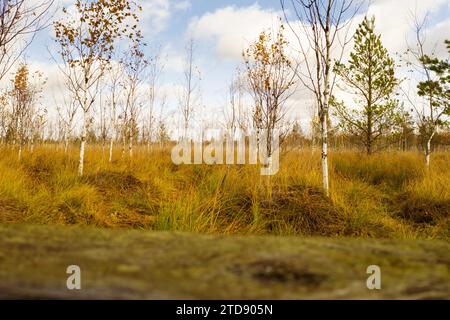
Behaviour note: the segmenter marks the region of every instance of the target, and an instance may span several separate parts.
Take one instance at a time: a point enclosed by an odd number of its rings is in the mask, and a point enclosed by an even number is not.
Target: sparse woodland
[[[71,224],[156,230],[176,230],[208,233],[345,236],[406,239],[450,239],[450,39],[441,39],[448,49],[446,56],[426,51],[422,19],[417,17],[411,28],[416,40],[404,54],[390,53],[383,44],[383,35],[376,32],[377,17],[366,16],[359,22],[365,3],[351,0],[281,0],[278,9],[285,14],[273,30],[264,30],[242,51],[242,59],[228,88],[222,114],[204,121],[208,106],[202,104],[202,74],[197,64],[197,47],[194,38],[186,41],[181,89],[170,97],[158,89],[165,70],[165,60],[159,47],[143,34],[139,18],[140,4],[130,0],[75,1],[72,9],[59,8],[51,1],[5,0],[0,6],[0,223]],[[261,176],[256,165],[174,165],[170,157],[171,148],[182,138],[202,139],[206,145],[210,138],[205,133],[208,128],[222,129],[224,135],[235,137],[237,132],[258,134],[267,129],[266,154],[272,157],[271,134],[281,134],[280,172],[273,176]],[[47,84],[46,74],[27,62],[26,52],[35,35],[43,30],[52,34],[54,51],[48,52],[61,73],[63,98],[50,105],[43,97]],[[292,118],[292,108],[305,111],[305,106],[289,106],[289,99],[301,89],[312,96],[310,122],[307,126]],[[399,76],[398,68],[408,68],[411,79]],[[410,83],[414,90],[404,91],[403,83]],[[169,106],[168,99],[178,101],[175,106]]]

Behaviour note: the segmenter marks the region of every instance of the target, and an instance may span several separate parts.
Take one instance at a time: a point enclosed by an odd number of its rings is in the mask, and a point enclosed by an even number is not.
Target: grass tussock
[[[105,151],[100,147],[91,146],[86,153],[85,174],[81,179],[77,175],[77,148],[72,148],[66,156],[61,146],[43,146],[36,149],[33,155],[27,154],[18,162],[16,152],[4,147],[0,151],[0,222],[27,222],[47,224],[63,224],[92,225],[100,227],[190,231],[203,233],[349,236],[387,238],[449,238],[450,202],[450,174],[448,170],[450,154],[434,154],[430,170],[425,170],[421,154],[415,153],[381,153],[369,157],[353,152],[337,152],[330,154],[331,195],[328,199],[321,191],[320,153],[309,150],[290,151],[282,155],[280,171],[273,177],[261,176],[258,166],[242,165],[188,165],[176,166],[171,161],[169,148],[149,150],[145,147],[136,148],[132,159],[116,150],[113,163],[109,163]]]

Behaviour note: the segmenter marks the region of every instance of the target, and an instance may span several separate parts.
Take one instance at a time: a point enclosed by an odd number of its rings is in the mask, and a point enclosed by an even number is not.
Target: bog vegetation
[[[3,89],[0,96],[0,222],[56,224],[74,224],[158,230],[177,230],[213,233],[349,236],[388,238],[448,238],[450,225],[449,118],[450,112],[450,41],[443,39],[448,51],[438,56],[426,50],[423,20],[416,16],[412,28],[416,40],[403,55],[394,57],[382,44],[382,35],[376,33],[375,16],[353,21],[362,7],[362,2],[349,0],[338,2],[322,0],[280,1],[282,10],[297,13],[280,19],[278,30],[264,30],[243,52],[243,60],[230,84],[220,119],[215,116],[207,123],[196,118],[201,114],[201,75],[196,62],[196,45],[193,39],[187,41],[182,85],[179,92],[170,92],[177,99],[176,106],[168,106],[174,99],[159,91],[165,62],[158,50],[149,50],[139,24],[140,6],[131,0],[75,1],[70,10],[61,9],[62,18],[53,21],[53,0],[44,0],[38,4],[23,0],[7,0],[0,4],[0,79]],[[238,165],[173,165],[169,148],[183,138],[212,139],[205,134],[209,128],[221,129],[224,135],[236,137],[238,132],[260,134],[261,129],[268,132],[267,154],[272,154],[271,135],[281,133],[281,170],[273,177],[260,177],[258,166]],[[23,56],[35,33],[50,25],[53,30],[55,48],[51,53],[63,80],[63,97],[51,105],[43,99],[46,85],[44,74],[26,63]],[[299,90],[310,91],[312,115],[307,128],[291,117],[287,105]],[[414,75],[407,79],[399,77],[399,68]],[[416,90],[407,92],[402,89],[405,81]],[[170,121],[178,117],[178,129]],[[301,111],[306,107],[294,105]]]
[[[418,152],[399,152],[380,153],[370,156],[352,151],[336,151],[331,154],[330,169],[331,184],[330,197],[325,196],[321,188],[320,153],[306,148],[287,151],[282,154],[280,171],[273,177],[261,176],[258,167],[246,165],[221,166],[195,165],[176,166],[170,162],[170,149],[155,147],[150,153],[145,145],[137,148],[132,159],[115,154],[118,158],[110,164],[107,153],[99,145],[90,147],[86,155],[86,171],[81,179],[77,172],[77,148],[70,147],[66,155],[63,146],[38,146],[32,155],[27,155],[19,163],[15,150],[3,149],[1,153],[0,202],[0,222],[17,222],[70,225],[74,224],[107,227],[189,231],[205,233],[350,236],[388,238],[433,238],[449,239],[450,217],[450,174],[447,168],[450,154],[442,152],[436,153],[435,165],[427,172]]]

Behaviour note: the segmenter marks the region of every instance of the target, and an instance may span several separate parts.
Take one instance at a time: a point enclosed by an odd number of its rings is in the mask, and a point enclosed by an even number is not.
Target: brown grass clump
[[[345,233],[346,217],[332,202],[329,198],[325,197],[322,191],[316,187],[307,187],[299,185],[288,186],[285,191],[279,189],[273,190],[271,198],[260,202],[260,208],[267,224],[266,229],[270,231],[280,231],[289,230],[290,233],[295,234],[321,235],[325,236],[342,235]]]

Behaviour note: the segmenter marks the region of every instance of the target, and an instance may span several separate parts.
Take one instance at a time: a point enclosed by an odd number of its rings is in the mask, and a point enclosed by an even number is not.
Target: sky
[[[151,55],[154,48],[161,47],[162,55],[165,59],[165,68],[160,87],[168,96],[168,110],[175,110],[177,102],[177,91],[182,83],[185,48],[186,43],[191,37],[195,42],[195,61],[200,72],[201,104],[197,113],[215,119],[225,103],[227,88],[236,68],[242,64],[241,52],[265,29],[272,29],[277,26],[278,17],[282,15],[279,0],[241,0],[237,1],[225,0],[136,0],[144,7],[141,16],[141,27],[146,41],[149,45],[147,53]],[[356,23],[360,22],[365,14],[376,16],[376,31],[382,35],[382,42],[392,56],[407,49],[407,39],[411,39],[411,17],[415,12],[419,17],[428,13],[427,36],[427,49],[436,51],[437,55],[445,53],[443,43],[444,39],[450,39],[450,0],[372,0],[355,19]],[[45,99],[49,102],[55,101],[55,97],[61,94],[61,76],[48,51],[53,51],[53,30],[50,28],[41,32],[27,53],[27,62],[33,67],[43,70],[48,80]],[[290,105],[296,118],[307,124],[311,116],[308,93],[300,88],[291,100]],[[72,6],[75,0],[57,0],[60,6]],[[57,18],[60,10],[56,14]]]

